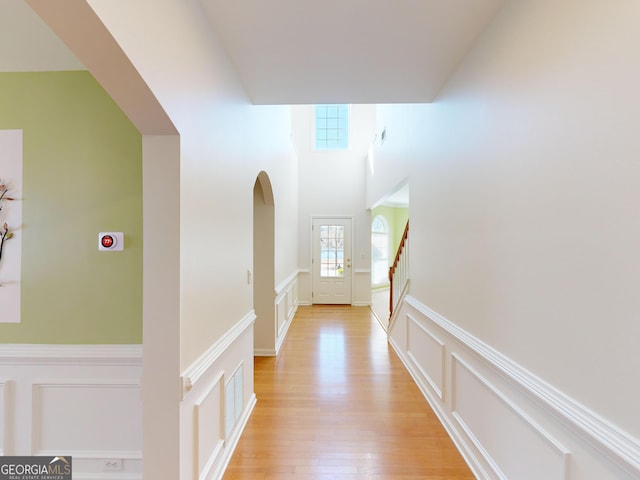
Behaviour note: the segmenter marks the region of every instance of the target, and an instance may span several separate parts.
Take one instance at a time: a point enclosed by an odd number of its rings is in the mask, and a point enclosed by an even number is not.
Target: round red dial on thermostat
[[[111,248],[114,244],[114,238],[110,235],[103,235],[101,239],[101,245],[105,248]]]
[[[124,232],[98,232],[98,251],[122,251],[124,248]]]

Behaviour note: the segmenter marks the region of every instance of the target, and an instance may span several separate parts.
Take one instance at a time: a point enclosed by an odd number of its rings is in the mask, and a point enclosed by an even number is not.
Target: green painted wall
[[[389,255],[390,263],[394,259],[407,222],[409,218],[409,208],[381,206],[374,208],[371,212],[371,219],[378,215],[382,215],[388,222],[390,231],[390,250]]]
[[[0,73],[0,129],[22,129],[24,142],[23,172],[22,319],[20,324],[0,324],[0,343],[103,344],[142,343],[142,137],[118,107],[88,72],[79,72]],[[101,231],[124,231],[126,249],[122,252],[98,252],[96,235]]]

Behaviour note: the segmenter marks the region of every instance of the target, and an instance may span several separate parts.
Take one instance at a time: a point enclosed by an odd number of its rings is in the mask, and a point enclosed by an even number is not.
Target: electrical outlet
[[[103,463],[103,471],[107,472],[111,472],[122,471],[122,459],[106,459]]]

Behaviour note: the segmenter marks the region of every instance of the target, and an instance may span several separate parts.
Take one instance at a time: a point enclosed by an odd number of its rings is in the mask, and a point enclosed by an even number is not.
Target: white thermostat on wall
[[[124,247],[124,232],[102,232],[98,234],[98,247],[99,251],[122,251]]]

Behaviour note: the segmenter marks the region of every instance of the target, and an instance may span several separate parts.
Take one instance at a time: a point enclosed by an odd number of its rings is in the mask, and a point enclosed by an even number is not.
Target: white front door
[[[312,225],[313,248],[312,259],[313,268],[312,303],[317,304],[351,304],[352,274],[352,263],[351,240],[352,218],[313,218]]]

